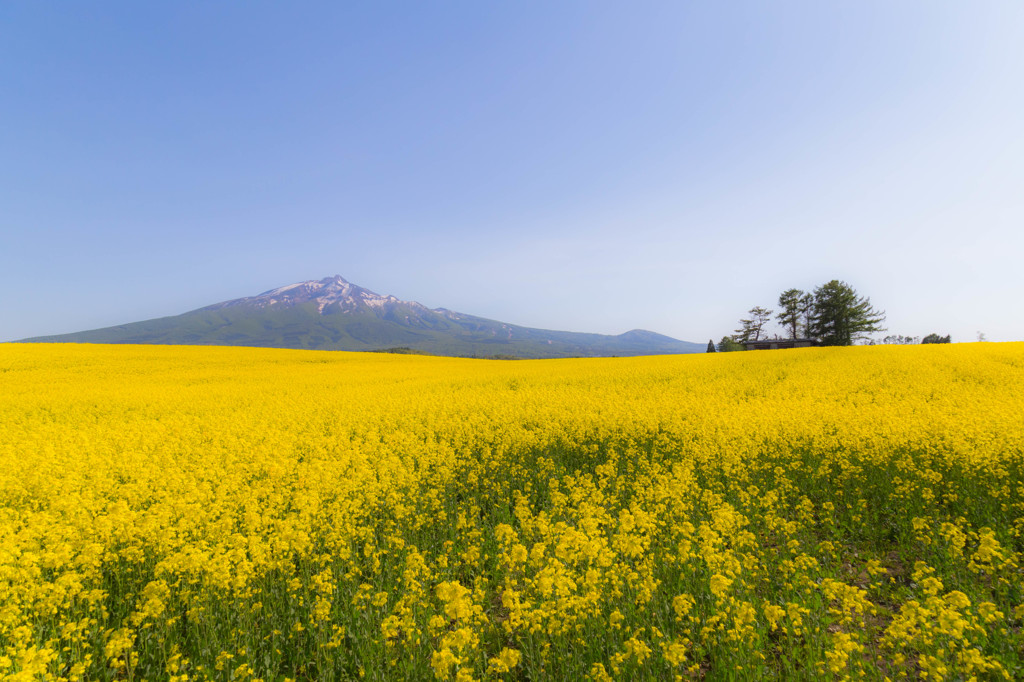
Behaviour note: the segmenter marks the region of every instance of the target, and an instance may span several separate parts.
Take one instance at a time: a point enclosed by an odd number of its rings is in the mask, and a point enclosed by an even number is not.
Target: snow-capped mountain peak
[[[334,307],[343,312],[353,312],[361,308],[382,309],[397,305],[405,305],[428,310],[419,303],[403,301],[391,295],[381,295],[349,282],[339,275],[318,280],[312,280],[295,283],[272,289],[255,296],[232,300],[210,306],[206,309],[218,309],[243,305],[256,308],[285,307],[300,305],[310,302],[316,302],[318,312],[322,314]]]

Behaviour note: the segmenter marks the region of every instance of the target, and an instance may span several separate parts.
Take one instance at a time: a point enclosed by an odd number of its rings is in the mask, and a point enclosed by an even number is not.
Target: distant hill
[[[305,281],[269,290],[260,295],[222,302],[179,315],[82,332],[23,339],[27,342],[53,342],[214,345],[357,351],[392,350],[454,356],[544,358],[556,357],[667,354],[702,352],[707,346],[637,329],[617,336],[536,329],[513,325],[442,309],[430,309],[420,304],[377,294],[337,276],[315,281]]]

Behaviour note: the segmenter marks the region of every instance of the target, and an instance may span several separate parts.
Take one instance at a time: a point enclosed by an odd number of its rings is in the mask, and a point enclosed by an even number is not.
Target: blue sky
[[[226,3],[0,3],[0,340],[81,330],[173,314],[300,280],[337,274],[380,293],[528,326],[608,333],[642,327],[694,342],[721,338],[752,305],[773,306],[781,290],[843,279],[887,312],[891,334],[951,333],[955,340],[1024,340],[1024,4],[1017,2],[807,2],[534,2]]]

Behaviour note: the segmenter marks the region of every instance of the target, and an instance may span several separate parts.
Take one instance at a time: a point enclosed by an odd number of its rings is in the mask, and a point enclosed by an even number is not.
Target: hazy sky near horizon
[[[774,2],[401,2],[355,3],[7,2],[0,5],[0,340],[77,331],[174,314],[290,283],[337,274],[377,292],[526,326],[615,334],[640,327],[694,342],[721,338],[754,304],[774,308],[780,291],[844,279],[886,312],[890,334],[950,333],[955,341],[1024,339],[1024,4],[1016,0],[956,2],[870,0],[854,3],[807,0]]]

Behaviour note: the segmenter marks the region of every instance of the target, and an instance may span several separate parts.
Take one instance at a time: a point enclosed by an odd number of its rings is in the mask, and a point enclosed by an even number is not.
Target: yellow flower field
[[[845,348],[685,356],[504,362],[407,356],[229,348],[0,344],[0,680],[31,680],[656,679],[1024,679],[1024,343]]]

